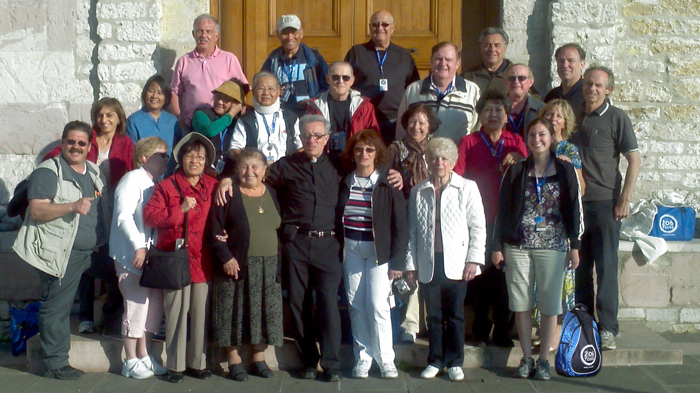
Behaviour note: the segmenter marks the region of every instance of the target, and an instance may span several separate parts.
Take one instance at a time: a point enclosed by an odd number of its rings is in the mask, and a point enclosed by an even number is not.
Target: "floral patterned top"
[[[566,231],[561,217],[560,210],[561,191],[558,179],[559,173],[545,178],[542,188],[542,202],[538,203],[535,177],[530,176],[526,185],[523,216],[521,230],[522,247],[533,249],[547,249],[568,252],[569,246]],[[540,229],[536,228],[536,217],[544,217],[544,223]]]
[[[557,157],[564,156],[570,158],[573,165],[576,169],[582,169],[582,165],[580,156],[578,148],[574,144],[565,140],[558,143],[555,154]]]

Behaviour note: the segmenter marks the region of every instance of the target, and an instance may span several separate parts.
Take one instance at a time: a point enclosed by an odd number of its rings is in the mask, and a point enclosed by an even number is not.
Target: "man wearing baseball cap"
[[[328,71],[328,65],[318,51],[310,48],[302,43],[303,33],[300,19],[295,15],[282,15],[277,23],[277,36],[281,43],[280,47],[272,51],[260,70],[267,71],[276,75],[283,90],[280,99],[283,106],[294,111],[300,116],[304,114],[304,108],[297,106],[298,102],[317,97],[320,93],[328,89],[326,78]]]

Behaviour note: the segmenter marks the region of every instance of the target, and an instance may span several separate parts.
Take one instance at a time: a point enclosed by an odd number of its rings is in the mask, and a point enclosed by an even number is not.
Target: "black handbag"
[[[181,248],[173,251],[164,251],[157,248],[153,245],[149,248],[140,281],[142,287],[157,289],[178,290],[190,285],[191,281],[188,245],[188,212],[185,213],[184,228],[184,243]],[[173,178],[172,180],[179,193],[183,202],[185,198],[180,188]]]

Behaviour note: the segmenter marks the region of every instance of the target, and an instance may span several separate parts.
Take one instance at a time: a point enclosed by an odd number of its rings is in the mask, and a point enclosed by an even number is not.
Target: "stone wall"
[[[63,125],[70,120],[82,120],[90,123],[90,107],[96,99],[107,96],[119,98],[128,114],[139,108],[142,83],[156,72],[161,72],[169,80],[175,59],[194,47],[191,22],[199,14],[208,11],[210,0],[6,0],[2,3],[5,12],[0,13],[0,87],[4,93],[0,97],[0,160],[0,205],[7,203],[17,183],[31,173],[39,158],[57,144]]]

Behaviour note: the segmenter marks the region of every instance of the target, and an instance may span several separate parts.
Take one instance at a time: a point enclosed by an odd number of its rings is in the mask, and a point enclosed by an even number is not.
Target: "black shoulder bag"
[[[178,290],[190,285],[191,281],[188,245],[188,213],[185,213],[184,228],[184,243],[182,247],[173,251],[164,251],[157,248],[153,245],[149,248],[140,281],[140,285],[144,287],[157,289]],[[171,179],[177,190],[180,195],[182,201],[186,200],[183,193],[176,181]]]

